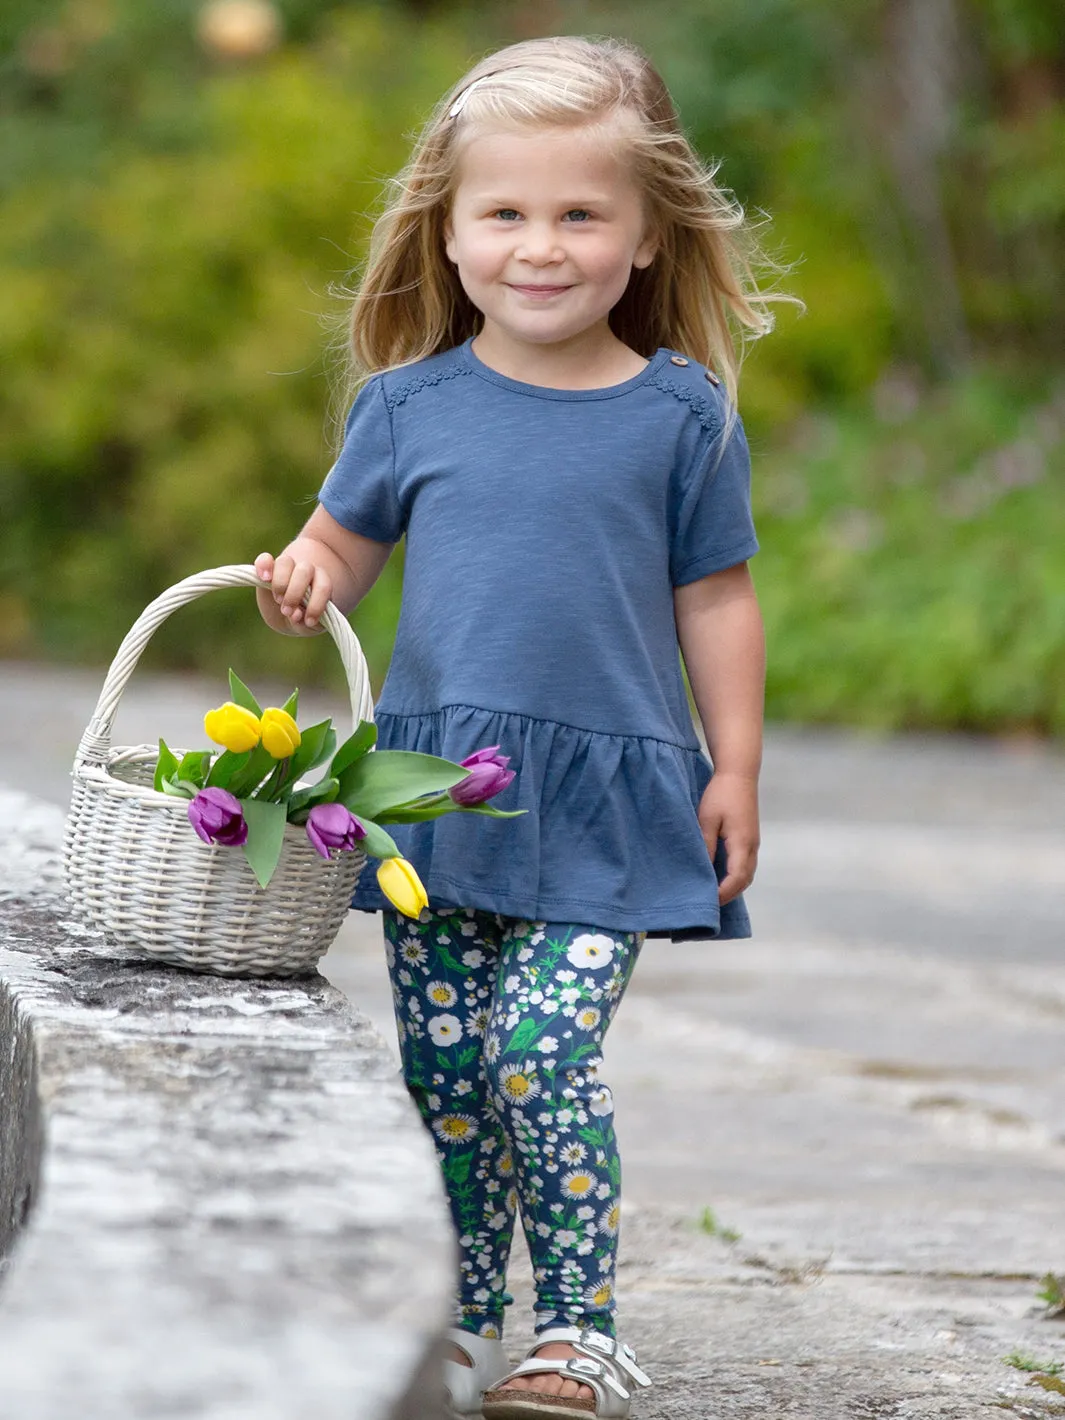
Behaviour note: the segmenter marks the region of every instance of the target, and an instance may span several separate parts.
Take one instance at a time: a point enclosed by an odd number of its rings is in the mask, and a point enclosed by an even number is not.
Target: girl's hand
[[[727,875],[719,884],[719,900],[723,906],[748,887],[754,878],[760,841],[757,780],[746,776],[729,774],[723,771],[715,773],[700,801],[698,819],[712,861],[715,857],[719,839],[725,842],[727,861]]]
[[[265,618],[274,628],[298,634],[320,631],[318,623],[332,592],[332,581],[325,569],[308,561],[298,560],[287,551],[276,558],[264,551],[257,556],[254,564],[259,577],[270,586],[260,589],[259,603]],[[279,622],[272,616],[268,598],[284,620]]]

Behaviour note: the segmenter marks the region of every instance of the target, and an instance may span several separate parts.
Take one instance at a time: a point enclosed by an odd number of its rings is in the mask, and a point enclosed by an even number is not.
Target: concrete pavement
[[[763,800],[765,849],[750,903],[757,937],[736,945],[648,943],[607,1045],[605,1076],[614,1087],[627,1181],[620,1279],[620,1323],[658,1383],[634,1412],[645,1420],[704,1417],[957,1417],[1065,1414],[1065,1390],[1004,1363],[1007,1354],[1065,1364],[1065,1323],[1046,1318],[1036,1296],[1042,1274],[1065,1270],[1065,757],[1036,745],[927,737],[872,740],[855,735],[778,729],[768,736]],[[18,732],[1,737],[0,782],[64,803],[70,758],[102,683],[102,673],[0,665],[0,716]],[[221,697],[215,684],[135,675],[120,709],[115,741],[199,744],[202,711]],[[322,971],[389,1034],[390,1002],[375,920],[352,914]],[[527,1265],[516,1258],[511,1340],[518,1353],[530,1334]]]

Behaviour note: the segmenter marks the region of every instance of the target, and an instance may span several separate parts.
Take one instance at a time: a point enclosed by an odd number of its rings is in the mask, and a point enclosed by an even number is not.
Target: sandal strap
[[[586,1329],[578,1342],[574,1343],[578,1350],[597,1359],[605,1360],[617,1367],[628,1377],[641,1387],[648,1387],[652,1384],[651,1380],[638,1365],[635,1351],[629,1346],[615,1338],[602,1333]]]
[[[575,1326],[555,1326],[547,1329],[537,1335],[533,1351],[546,1344],[554,1342],[565,1342],[571,1344],[581,1353],[598,1360],[605,1360],[613,1364],[640,1387],[649,1387],[653,1382],[638,1365],[636,1354],[632,1347],[615,1338],[590,1328],[579,1328]]]
[[[597,1406],[606,1400],[606,1389],[613,1390],[621,1400],[629,1400],[631,1396],[604,1362],[588,1357],[579,1356],[567,1358],[547,1359],[528,1358],[494,1383],[491,1389],[495,1391],[501,1389],[515,1378],[541,1374],[550,1374],[568,1376],[590,1387],[596,1394]]]

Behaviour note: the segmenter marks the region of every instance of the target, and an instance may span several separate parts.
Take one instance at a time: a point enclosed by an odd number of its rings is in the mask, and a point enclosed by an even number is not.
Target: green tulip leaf
[[[282,709],[294,719],[296,719],[298,711],[298,697],[299,693],[297,688],[292,693],[286,701]]]
[[[501,811],[486,804],[470,806],[457,805],[446,795],[441,798],[433,798],[420,804],[416,801],[378,812],[378,823],[413,823],[429,821],[451,812],[473,813],[495,818],[511,818],[523,815],[527,810]]]
[[[305,823],[311,810],[316,804],[333,802],[338,798],[340,788],[339,781],[334,778],[325,778],[312,785],[295,791],[288,800],[288,817],[290,822],[300,824]]]
[[[291,758],[291,772],[293,781],[322,764],[332,756],[336,745],[336,735],[330,718],[301,731],[301,742]]]
[[[251,757],[251,751],[236,753],[225,749],[217,758],[212,765],[206,781],[208,787],[228,788],[232,778],[247,765]]]
[[[269,884],[280,858],[286,821],[285,806],[281,804],[249,798],[241,799],[241,806],[248,829],[247,839],[243,846],[244,853],[260,886],[264,888]]]
[[[366,831],[366,836],[359,840],[359,846],[369,855],[379,859],[383,859],[400,856],[398,847],[390,835],[375,822],[358,814],[361,823]]]
[[[249,710],[259,718],[263,714],[262,709],[250,690],[230,668],[228,672],[231,697],[233,702]]]
[[[450,788],[467,777],[470,770],[442,758],[411,751],[384,750],[364,755],[339,775],[341,786],[340,799],[357,816],[375,819],[387,809],[410,803],[412,799]]]
[[[269,753],[261,744],[248,753],[248,761],[244,767],[232,775],[226,788],[238,798],[251,793],[271,773],[278,762]]]
[[[370,721],[361,721],[355,731],[335,752],[330,772],[337,777],[369,751],[376,744],[378,732],[376,725]]]
[[[494,818],[507,819],[522,816],[528,812],[527,810],[502,811],[486,803],[480,805],[466,806],[462,805],[458,806],[458,812],[477,814]]]
[[[212,751],[190,751],[184,755],[177,769],[177,777],[194,783],[199,787],[204,787],[207,780],[212,758]]]
[[[164,780],[172,776],[178,768],[178,760],[161,737],[159,743],[159,754],[154,774],[154,788],[156,792],[165,792],[163,785]]]
[[[192,798],[199,791],[197,787],[184,784],[172,775],[162,779],[160,787],[162,792],[168,796],[186,799]]]

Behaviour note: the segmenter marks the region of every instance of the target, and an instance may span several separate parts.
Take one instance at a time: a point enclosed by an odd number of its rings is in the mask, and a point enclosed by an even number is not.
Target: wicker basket
[[[266,889],[260,887],[242,851],[233,847],[203,844],[188,822],[188,802],[156,792],[152,787],[158,747],[110,748],[111,731],[121,695],[151,635],[174,610],[215,589],[263,586],[252,565],[235,565],[205,571],[179,582],[149,605],[127,634],[108,672],[94,715],[79,745],[72,772],[74,785],[64,844],[67,891],[75,913],[125,952],[197,971],[230,976],[288,976],[311,972],[338,932],[366,857],[360,850],[336,852],[326,861],[311,846],[303,827],[286,824],[280,862]],[[322,619],[339,652],[348,682],[354,724],[374,716],[366,662],[357,638],[340,612],[329,603]]]

